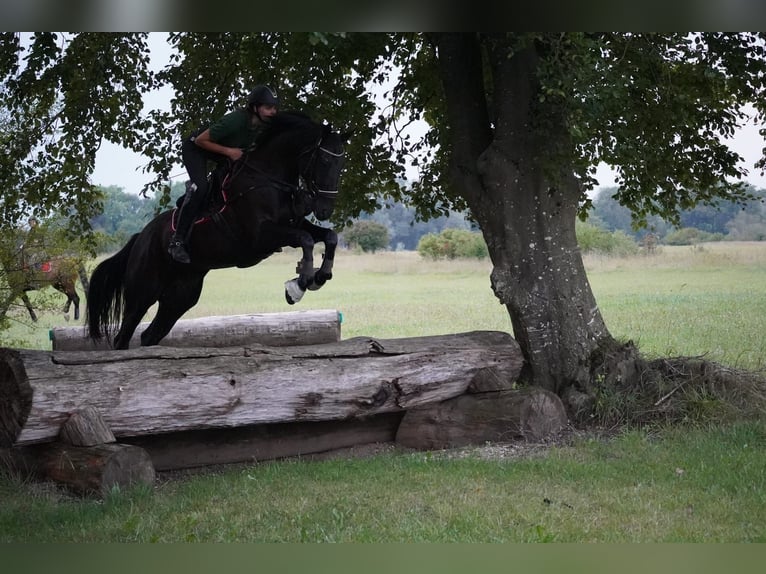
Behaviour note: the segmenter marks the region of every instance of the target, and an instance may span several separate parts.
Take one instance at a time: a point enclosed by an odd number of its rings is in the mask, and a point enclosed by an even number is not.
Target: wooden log
[[[152,485],[155,479],[155,471],[148,453],[138,446],[116,443],[104,444],[86,447],[68,445],[60,442],[54,442],[23,449],[20,454],[27,468],[36,474],[64,485],[81,494],[106,494],[115,487],[123,488],[137,484]]]
[[[74,446],[91,446],[108,443],[115,442],[116,440],[111,430],[101,416],[97,409],[91,406],[86,406],[71,414],[67,420],[62,426],[59,434],[60,442]]]
[[[267,424],[236,428],[201,430],[124,438],[126,442],[139,446],[147,451],[157,472],[221,464],[262,461],[294,456],[307,455],[372,443],[393,443],[403,413],[398,412],[348,420]]]
[[[561,431],[567,424],[566,410],[558,396],[540,388],[527,388],[465,395],[407,411],[404,416],[397,432],[396,442],[404,446],[425,450],[448,448],[516,439],[539,440]]]
[[[475,332],[450,335],[383,340],[360,337],[330,344],[288,347],[202,348],[179,349],[159,346],[118,351],[58,352],[0,349],[0,372],[8,380],[0,380],[0,403],[9,405],[0,430],[0,447],[53,441],[70,413],[87,404],[97,408],[117,438],[197,429],[224,428],[266,423],[337,420],[403,410],[456,396],[472,389],[475,381],[492,380],[495,387],[502,380],[509,389],[520,372],[523,360],[517,343],[505,332]]]
[[[309,345],[338,342],[341,335],[341,314],[336,310],[309,310],[289,312],[218,316],[179,320],[159,345],[173,347],[225,347],[242,346],[255,343],[271,346]],[[78,326],[52,328],[50,332],[53,351],[106,350],[110,348],[104,339],[97,344],[86,337],[84,327]],[[150,323],[140,323],[130,343],[130,347],[140,347],[140,334]]]

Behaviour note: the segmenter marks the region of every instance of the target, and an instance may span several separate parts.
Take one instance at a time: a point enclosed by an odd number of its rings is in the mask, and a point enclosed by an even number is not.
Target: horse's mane
[[[308,114],[298,111],[289,110],[280,112],[271,118],[266,129],[262,132],[257,141],[257,147],[261,147],[267,145],[273,139],[281,134],[301,130],[305,130],[310,131],[319,127],[321,125],[312,120]]]

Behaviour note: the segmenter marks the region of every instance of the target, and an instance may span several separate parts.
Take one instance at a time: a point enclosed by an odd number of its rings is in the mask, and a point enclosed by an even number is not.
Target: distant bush
[[[482,235],[477,232],[473,232],[463,229],[448,228],[437,234],[430,233],[422,236],[417,244],[417,251],[423,257],[433,259],[445,259],[468,258],[485,259],[488,255],[488,250]]]
[[[639,250],[639,246],[634,239],[621,230],[611,232],[591,223],[576,221],[576,230],[577,240],[582,253],[598,253],[619,256],[623,256],[636,254]]]
[[[691,245],[699,243],[715,241],[720,241],[724,239],[724,234],[720,233],[710,233],[691,227],[685,227],[669,233],[663,238],[663,242],[668,245]]]
[[[355,222],[352,226],[345,230],[342,235],[345,242],[351,247],[357,246],[365,252],[374,252],[387,248],[390,240],[389,230],[386,226],[376,222],[368,220],[361,220]]]

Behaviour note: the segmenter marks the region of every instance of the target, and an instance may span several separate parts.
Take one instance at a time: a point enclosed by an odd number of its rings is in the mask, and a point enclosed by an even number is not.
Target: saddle
[[[200,207],[195,219],[192,223],[190,230],[197,224],[211,219],[227,237],[236,241],[238,237],[238,230],[233,228],[231,224],[221,217],[221,213],[226,203],[225,186],[226,180],[230,173],[230,166],[222,165],[213,170],[208,177],[208,187],[205,197],[201,198]],[[171,214],[171,228],[176,228],[186,194],[183,194],[176,201],[176,207]],[[192,181],[187,181],[186,185],[187,191]]]
[[[202,198],[200,212],[200,217],[207,216],[220,210],[225,203],[225,197],[223,191],[224,187],[223,184],[230,171],[229,166],[221,166],[213,170],[209,175],[206,196]],[[176,206],[179,210],[184,203],[185,194],[178,197],[176,201]],[[186,181],[187,191],[191,182]]]

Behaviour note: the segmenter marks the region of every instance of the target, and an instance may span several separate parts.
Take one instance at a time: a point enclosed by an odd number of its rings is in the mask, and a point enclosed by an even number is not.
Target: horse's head
[[[322,125],[321,134],[315,143],[301,154],[301,161],[300,172],[313,203],[313,212],[316,218],[321,221],[329,219],[333,212],[338,193],[340,177],[345,161],[344,142],[348,136],[332,131],[329,125]]]

